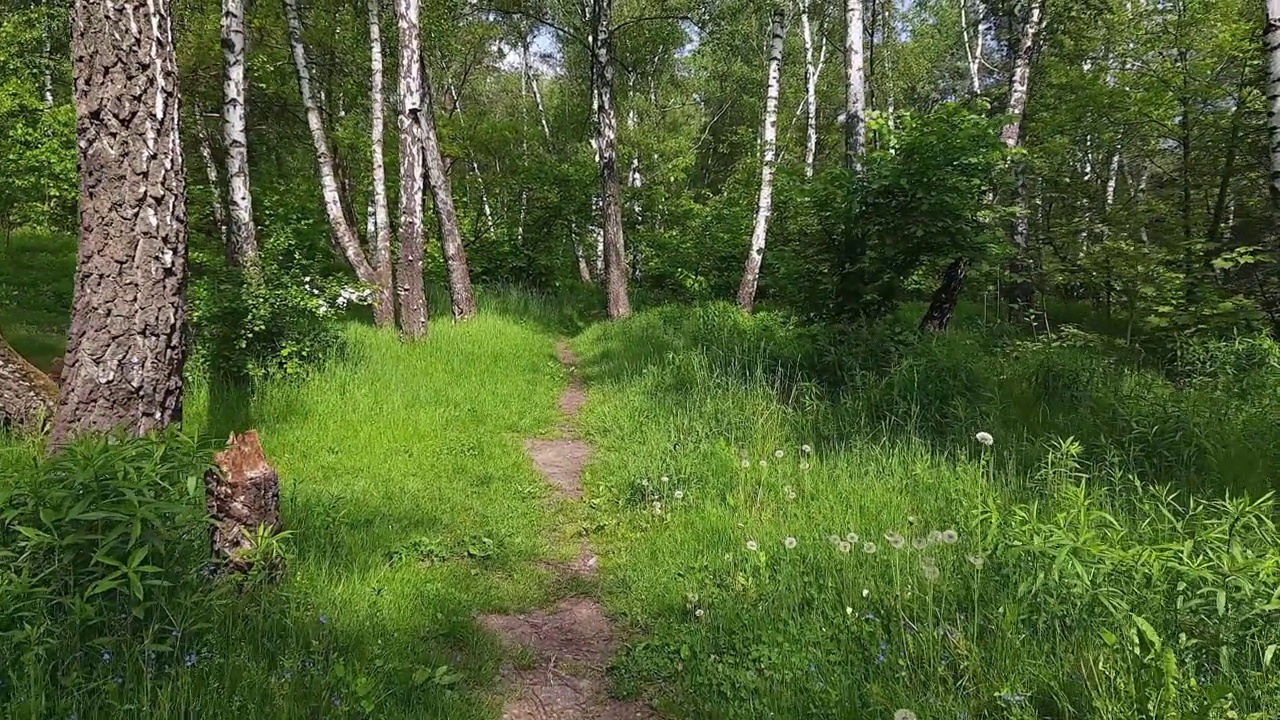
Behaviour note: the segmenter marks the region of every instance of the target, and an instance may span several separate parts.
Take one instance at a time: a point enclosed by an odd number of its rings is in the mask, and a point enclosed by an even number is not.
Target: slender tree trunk
[[[29,363],[0,336],[0,428],[13,427],[32,429],[42,420],[50,416],[57,402],[58,388],[51,378]]]
[[[228,263],[256,275],[259,269],[259,253],[254,224],[248,167],[246,120],[246,97],[247,93],[245,73],[246,56],[244,0],[222,0],[221,32],[223,55],[223,132],[226,157],[228,223],[226,239],[226,255]]]
[[[455,322],[472,318],[477,310],[465,251],[461,238],[453,200],[453,194],[447,170],[443,160],[436,133],[430,84],[425,81],[422,85],[422,96],[423,106],[418,116],[422,128],[423,150],[427,181],[432,194],[446,268],[452,304],[452,312]]]
[[[42,20],[42,40],[43,44],[42,69],[42,98],[46,108],[52,108],[54,104],[53,83],[53,72],[54,60],[52,52],[48,15],[53,11],[46,7]]]
[[[599,102],[597,130],[602,191],[604,278],[607,301],[607,312],[610,320],[630,316],[631,310],[628,288],[628,273],[622,221],[621,184],[618,162],[616,109],[614,103],[614,60],[612,56],[611,17],[613,0],[593,0],[594,21],[595,94]]]
[[[326,213],[336,246],[341,251],[360,281],[372,285],[377,285],[378,277],[366,258],[357,236],[346,214],[335,170],[334,159],[329,146],[321,112],[312,89],[309,64],[302,38],[302,26],[298,10],[297,0],[284,0],[284,8],[288,26],[291,49],[299,84],[299,88],[315,150],[320,182]]]
[[[762,137],[762,167],[758,202],[749,250],[737,298],[738,305],[746,312],[752,312],[766,243],[768,225],[772,207],[772,192],[777,150],[777,112],[780,84],[780,70],[785,28],[783,11],[777,8],[772,15],[767,63],[766,98]]]
[[[372,165],[372,190],[370,198],[369,221],[371,228],[367,235],[370,249],[369,255],[375,277],[374,320],[377,327],[389,327],[395,323],[395,305],[391,251],[392,237],[387,194],[384,146],[385,114],[383,53],[379,13],[381,0],[368,0],[368,16],[371,54],[370,78],[371,86],[370,101]]]
[[[809,179],[814,176],[817,144],[817,91],[818,69],[814,61],[814,43],[810,22],[809,7],[806,3],[802,7],[800,15],[801,27],[805,56],[805,77],[806,89],[805,104],[807,112],[805,156],[805,174]]]
[[[534,100],[544,138],[549,142],[551,138],[547,117],[543,100],[538,83],[536,75],[530,65],[526,63],[525,69],[530,90]]]
[[[184,334],[187,249],[184,170],[179,129],[178,75],[167,0],[125,0],[115,3],[75,0],[72,31],[80,184],[80,238],[72,314],[60,401],[53,421],[51,448],[57,448],[79,433],[120,429],[139,435],[181,419],[185,349]]]
[[[427,313],[424,288],[423,267],[424,246],[422,225],[423,217],[423,124],[420,117],[424,109],[421,70],[418,0],[395,0],[400,40],[399,86],[400,106],[399,114],[400,176],[400,254],[396,271],[400,329],[405,338],[415,339],[425,335],[427,328]]]
[[[1264,32],[1264,44],[1268,59],[1267,101],[1268,105],[1267,124],[1269,136],[1270,169],[1271,171],[1269,188],[1273,206],[1280,212],[1280,0],[1266,0],[1266,22]]]
[[[864,43],[863,0],[846,0],[846,104],[844,121],[846,141],[846,165],[851,170],[859,170],[865,149],[865,86],[863,48]]]
[[[229,256],[229,232],[224,201],[223,187],[212,148],[211,140],[207,129],[202,120],[197,122],[196,132],[198,145],[198,150],[212,194],[212,214],[218,236]]]
[[[982,79],[983,53],[985,41],[985,11],[981,0],[973,0],[974,27],[972,39],[966,12],[970,0],[959,0],[961,28],[964,40],[967,61],[969,70],[970,90],[974,97],[981,95],[982,89]]]
[[[1001,131],[1001,140],[1010,148],[1016,148],[1021,143],[1021,126],[1029,91],[1030,72],[1038,33],[1043,20],[1044,0],[1033,0],[1023,27],[1019,51],[1015,59],[1007,112],[1013,116]],[[1015,168],[1015,194],[1019,210],[1011,229],[1011,240],[1016,254],[1009,268],[1015,278],[1014,285],[1010,292],[1014,304],[1022,308],[1030,307],[1032,285],[1027,280],[1031,271],[1028,243],[1027,190],[1024,173],[1021,168]],[[920,326],[922,330],[934,332],[946,331],[959,298],[970,259],[962,256],[954,259],[947,269]]]

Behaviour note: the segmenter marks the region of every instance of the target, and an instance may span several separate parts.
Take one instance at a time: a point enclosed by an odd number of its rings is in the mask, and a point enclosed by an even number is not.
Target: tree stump
[[[278,474],[267,462],[256,431],[251,430],[241,435],[231,433],[227,448],[214,456],[215,467],[208,470],[205,476],[207,510],[214,522],[211,534],[211,552],[214,560],[226,572],[246,573],[251,569],[252,562],[245,557],[253,548],[261,526],[274,534],[281,530]],[[268,568],[276,572],[283,568]]]
[[[16,352],[4,339],[0,336],[0,427],[8,426],[23,429],[37,429],[42,419],[50,417],[57,402],[58,388],[50,378]]]

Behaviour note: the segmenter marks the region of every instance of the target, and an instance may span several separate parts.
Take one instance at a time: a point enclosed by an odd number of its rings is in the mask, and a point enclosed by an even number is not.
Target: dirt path
[[[479,618],[481,624],[528,660],[518,665],[508,660],[501,672],[506,689],[502,720],[653,720],[657,717],[642,703],[615,700],[608,696],[605,676],[608,660],[617,647],[616,634],[599,601],[588,597],[569,597],[546,609],[513,615],[487,615]],[[535,466],[561,499],[572,501],[582,498],[582,469],[590,455],[590,445],[574,437],[570,422],[561,425],[561,437],[528,439],[524,446]],[[569,386],[560,397],[559,406],[569,422],[587,400],[576,370],[576,358],[563,342],[557,348],[557,356],[573,375]],[[583,545],[576,559],[553,567],[564,578],[595,575],[598,560],[588,543]]]

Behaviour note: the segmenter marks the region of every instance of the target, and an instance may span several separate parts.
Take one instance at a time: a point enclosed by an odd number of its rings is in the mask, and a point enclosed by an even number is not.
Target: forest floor
[[[815,337],[784,318],[717,305],[647,309],[620,323],[584,323],[581,307],[518,292],[485,292],[480,316],[465,324],[434,323],[427,339],[411,346],[355,320],[346,326],[347,352],[316,371],[234,392],[191,378],[185,428],[215,442],[232,430],[256,427],[281,478],[290,572],[279,592],[216,613],[160,676],[142,655],[119,654],[74,691],[35,684],[20,691],[46,695],[50,717],[140,717],[390,718],[450,720],[705,719],[1126,718],[1174,685],[1181,707],[1202,706],[1211,680],[1235,684],[1231,707],[1243,718],[1280,718],[1280,682],[1261,660],[1277,634],[1261,621],[1219,626],[1235,615],[1178,601],[1170,583],[1187,583],[1197,597],[1224,587],[1217,608],[1260,608],[1280,569],[1271,505],[1249,502],[1273,485],[1280,462],[1271,376],[1246,375],[1247,392],[1225,382],[1177,385],[1096,345],[1002,345],[961,317],[961,328],[938,340],[867,338],[821,382],[812,372]],[[0,266],[0,332],[43,365],[56,354],[70,299],[70,285],[42,268],[71,268],[64,257],[50,266]],[[1188,629],[1188,611],[1204,632],[1171,663],[1150,649]],[[1195,496],[1193,516],[1155,489],[1139,489],[1137,479],[1156,478]],[[1192,653],[1212,644],[1214,657],[1231,655],[1240,675],[1213,675]],[[1192,536],[1198,553],[1185,575],[1177,563]]]

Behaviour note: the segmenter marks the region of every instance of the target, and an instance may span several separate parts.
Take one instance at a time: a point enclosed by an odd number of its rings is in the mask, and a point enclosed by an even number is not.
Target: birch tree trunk
[[[975,97],[981,95],[982,89],[982,76],[983,54],[985,42],[985,11],[981,0],[973,0],[973,38],[970,37],[970,29],[966,11],[971,0],[959,0],[961,26],[969,71],[970,85],[970,90]]]
[[[426,176],[434,201],[434,206],[447,273],[452,304],[452,312],[455,322],[472,318],[477,310],[465,250],[461,239],[448,172],[443,160],[436,133],[430,84],[423,82],[421,89],[423,106],[418,116],[423,141],[422,152],[426,170]]]
[[[810,23],[809,6],[806,2],[801,9],[800,18],[805,57],[805,76],[806,90],[805,103],[807,114],[805,157],[805,174],[809,179],[814,176],[817,141],[817,91],[818,69],[815,65],[813,35]]]
[[[1270,177],[1269,189],[1273,207],[1280,211],[1280,0],[1266,0],[1266,23],[1264,31],[1264,44],[1268,59],[1267,101],[1268,105],[1267,126],[1269,135]]]
[[[298,79],[301,98],[303,103],[316,155],[319,177],[326,214],[332,230],[335,243],[361,282],[376,286],[378,278],[365,256],[357,236],[345,212],[331,153],[321,113],[312,89],[310,69],[302,36],[302,26],[298,10],[297,0],[284,0],[284,8],[288,26],[291,51]]]
[[[42,69],[42,98],[46,108],[52,108],[54,104],[53,83],[53,70],[54,60],[52,52],[49,22],[49,15],[52,11],[46,8],[42,21],[42,40],[43,44]]]
[[[747,313],[753,310],[765,246],[772,205],[773,182],[777,150],[777,120],[780,78],[780,68],[784,37],[784,14],[780,8],[773,12],[771,20],[767,64],[766,97],[762,139],[762,161],[761,180],[756,214],[747,258],[737,298],[738,305]]]
[[[617,146],[617,119],[613,94],[615,69],[612,55],[611,18],[613,0],[593,0],[594,18],[594,74],[595,94],[599,102],[597,132],[602,190],[604,278],[607,301],[607,311],[609,319],[618,319],[631,314],[628,286],[628,274],[622,223],[621,186]]]
[[[864,43],[863,4],[862,0],[846,0],[846,105],[844,118],[846,138],[846,165],[851,170],[859,170],[865,149],[865,85],[863,47]]]
[[[226,215],[226,208],[223,198],[223,186],[212,149],[212,145],[207,128],[202,121],[198,121],[196,129],[198,149],[208,182],[212,192],[212,215],[219,239],[223,242],[225,251],[229,253],[229,232]]]
[[[393,291],[391,248],[392,231],[389,218],[384,149],[385,115],[383,53],[381,38],[379,13],[381,0],[368,0],[368,15],[371,57],[371,86],[370,98],[372,166],[372,187],[368,222],[372,226],[367,235],[370,249],[370,260],[376,279],[373,311],[375,324],[379,327],[389,327],[395,323],[395,301]]]
[[[244,0],[222,0],[221,34],[223,55],[223,129],[227,182],[227,211],[226,257],[229,264],[256,275],[259,269],[259,253],[254,224],[248,167],[246,120],[246,80],[245,75],[246,53]]]
[[[178,73],[167,0],[126,0],[110,3],[76,0],[73,7],[72,43],[80,180],[80,236],[72,313],[60,401],[54,416],[50,448],[56,449],[81,432],[102,432],[120,429],[140,435],[181,419],[185,341],[184,334],[187,252],[184,168],[179,129]]]
[[[1029,79],[1036,41],[1043,17],[1044,0],[1033,0],[1023,27],[1019,52],[1015,59],[1007,112],[1013,116],[1001,131],[1001,140],[1011,149],[1019,146],[1021,139],[1021,126],[1029,91]],[[946,330],[954,313],[970,261],[967,256],[958,256],[947,268],[920,325],[921,331],[942,332]],[[1027,195],[1025,178],[1021,168],[1015,168],[1015,190],[1019,211],[1011,229],[1011,240],[1015,248],[1015,258],[1010,268],[1016,275],[1026,276],[1030,271],[1027,243],[1028,236]],[[1025,308],[1030,302],[1030,285],[1025,283],[1023,287],[1014,287],[1010,293],[1016,303]]]
[[[400,107],[398,116],[400,157],[400,213],[399,224],[400,252],[396,272],[400,331],[407,339],[418,339],[427,332],[427,317],[423,272],[424,243],[422,233],[423,205],[422,180],[423,176],[422,89],[418,0],[396,0],[396,13],[400,39],[399,84]]]

